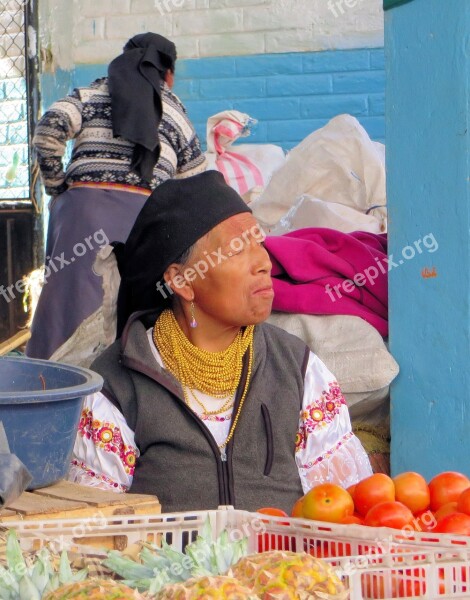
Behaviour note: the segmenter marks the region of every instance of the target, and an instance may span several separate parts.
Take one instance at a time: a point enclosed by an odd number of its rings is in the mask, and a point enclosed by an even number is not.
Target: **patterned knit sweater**
[[[77,182],[112,183],[130,185],[152,190],[164,181],[175,176],[188,177],[206,169],[205,158],[201,150],[199,140],[183,105],[176,95],[172,93],[165,82],[162,87],[162,98],[163,113],[159,128],[159,138],[161,146],[161,155],[154,169],[154,177],[150,185],[141,179],[138,174],[130,169],[134,144],[120,137],[113,137],[111,114],[111,101],[106,77],[93,82],[89,87],[76,89],[68,96],[54,103],[40,120],[36,128],[33,142],[41,175],[47,194],[55,196],[65,191],[70,184]],[[64,172],[63,158],[68,140],[74,139],[74,144],[70,162]]]

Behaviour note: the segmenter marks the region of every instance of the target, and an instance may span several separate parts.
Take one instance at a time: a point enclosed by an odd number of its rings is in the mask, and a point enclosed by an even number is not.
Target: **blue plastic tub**
[[[18,358],[2,357],[0,361],[0,419],[3,423],[11,451],[26,465],[33,477],[29,490],[47,486],[65,477],[68,470],[84,397],[101,389],[103,382],[101,376],[87,369],[53,362],[22,357]]]

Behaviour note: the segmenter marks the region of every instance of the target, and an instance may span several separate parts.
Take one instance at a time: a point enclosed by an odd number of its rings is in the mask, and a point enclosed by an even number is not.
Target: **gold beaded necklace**
[[[184,388],[188,389],[195,402],[202,408],[204,416],[208,416],[221,414],[227,411],[233,407],[233,396],[229,396],[224,404],[220,408],[213,410],[208,410],[200,398],[198,398],[194,390],[190,388]]]
[[[232,438],[246,397],[251,377],[253,358],[253,343],[254,325],[247,326],[244,330],[240,330],[234,340],[226,350],[219,352],[211,352],[198,348],[191,343],[180,328],[172,310],[168,309],[161,313],[154,326],[153,333],[153,340],[166,367],[181,384],[186,404],[190,406],[187,388],[192,390],[196,389],[215,398],[226,399],[234,395],[239,385],[243,367],[243,357],[247,350],[249,351],[247,378],[241,399],[228,436],[223,444],[219,444],[219,448],[223,450]]]

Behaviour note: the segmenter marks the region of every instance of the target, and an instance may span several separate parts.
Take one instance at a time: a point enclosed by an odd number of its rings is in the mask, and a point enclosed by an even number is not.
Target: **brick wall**
[[[73,5],[66,0],[42,0],[41,39],[47,35],[51,45],[54,63],[62,68],[43,79],[43,97],[45,107],[62,94],[67,79],[69,88],[87,84],[95,78],[106,74],[107,65],[121,50],[128,38],[139,32],[156,31],[173,39],[178,47],[177,81],[175,90],[184,102],[201,138],[205,141],[207,117],[229,107],[245,112],[258,119],[259,124],[247,142],[273,142],[289,149],[337,114],[350,113],[358,118],[373,138],[384,141],[384,104],[383,19],[382,0],[99,0],[74,0]]]
[[[29,182],[27,132],[27,120],[24,49],[24,22],[22,8],[20,4],[16,2],[5,3],[0,15],[0,166],[0,199],[29,198]]]
[[[384,92],[385,82],[383,49],[263,55],[214,58],[181,61],[177,69],[177,82],[175,90],[184,103],[201,137],[205,139],[205,125],[208,117],[222,110],[235,109],[248,114],[259,121],[254,133],[243,142],[274,143],[289,149],[298,143],[312,131],[321,127],[330,119],[338,114],[347,113],[357,117],[373,139],[384,141]]]
[[[385,81],[383,48],[358,50],[207,58],[180,60],[177,64],[175,91],[184,103],[202,141],[206,138],[206,122],[208,117],[223,110],[234,109],[247,113],[259,121],[251,136],[244,139],[243,143],[275,143],[287,150],[293,147],[314,130],[322,126],[330,119],[338,114],[347,113],[357,117],[373,139],[383,142],[385,136],[384,105]],[[86,85],[95,78],[106,75],[107,66],[80,66],[73,73],[72,86]]]
[[[209,56],[248,55],[268,53],[304,52],[342,49],[383,47],[383,19],[382,0],[73,0],[42,0],[38,3],[41,14],[41,40],[51,46],[55,64],[64,69],[71,69],[76,64],[106,64],[119,52],[127,39],[138,32],[155,31],[174,40],[181,58],[197,58]]]

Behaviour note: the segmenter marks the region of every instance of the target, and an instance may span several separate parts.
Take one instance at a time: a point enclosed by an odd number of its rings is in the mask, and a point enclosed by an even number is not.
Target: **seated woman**
[[[330,481],[347,487],[372,474],[368,458],[358,439],[352,433],[347,406],[335,378],[301,340],[276,327],[263,323],[270,314],[273,297],[270,259],[263,245],[264,235],[248,207],[217,171],[208,171],[190,178],[165,182],[149,198],[138,217],[124,248],[117,249],[121,275],[118,308],[118,339],[91,366],[104,377],[104,389],[86,400],[75,446],[71,479],[80,483],[157,495],[165,512],[213,508],[226,504],[249,510],[271,505],[290,511],[295,501],[317,483]]]

